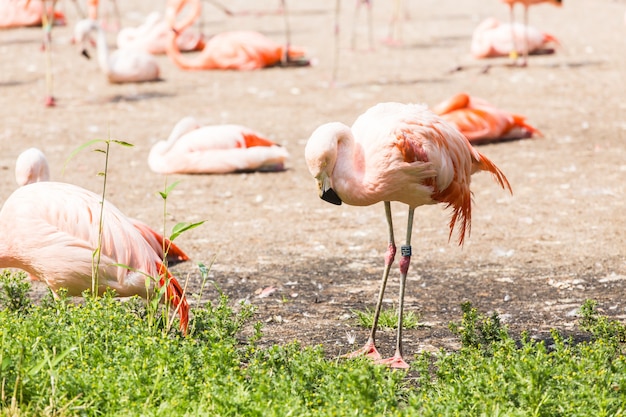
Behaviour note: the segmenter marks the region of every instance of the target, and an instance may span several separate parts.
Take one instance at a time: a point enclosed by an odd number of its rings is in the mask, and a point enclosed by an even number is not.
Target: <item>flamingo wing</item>
[[[162,285],[167,285],[167,293],[176,302],[181,314],[181,329],[188,326],[183,317],[189,312],[182,292],[178,290],[180,286],[164,267],[160,258],[128,218],[109,202],[104,201],[102,205],[100,197],[89,191],[71,184],[52,182],[31,184],[18,188],[6,201],[0,213],[0,231],[6,239],[0,247],[0,259],[6,262],[2,266],[20,268],[43,281],[55,292],[65,287],[70,295],[79,295],[92,288],[92,270],[97,265],[98,293],[110,287],[120,296],[147,296],[146,281],[149,276],[153,287],[155,279]],[[102,222],[100,223],[100,210],[102,210]]]

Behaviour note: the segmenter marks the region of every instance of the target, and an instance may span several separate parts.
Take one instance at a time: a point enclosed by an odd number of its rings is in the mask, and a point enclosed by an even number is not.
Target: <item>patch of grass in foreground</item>
[[[15,290],[11,303],[4,302],[0,315],[0,416],[50,415],[123,416],[129,415],[294,416],[391,416],[478,415],[523,416],[622,415],[626,407],[626,371],[622,347],[624,326],[599,316],[592,301],[582,307],[583,323],[594,338],[590,341],[574,344],[553,332],[554,343],[548,347],[523,335],[521,341],[515,341],[494,317],[484,318],[466,303],[462,322],[454,326],[463,344],[461,351],[419,355],[412,365],[418,376],[413,380],[404,372],[391,371],[364,360],[328,360],[320,347],[304,348],[295,343],[262,349],[255,344],[258,333],[242,342],[241,330],[252,318],[252,308],[244,305],[232,308],[224,294],[215,302],[193,310],[190,335],[185,338],[157,327],[149,328],[141,318],[141,302],[120,303],[109,295],[95,299],[89,296],[80,306],[64,300],[48,300],[40,305],[26,305],[15,301]]]
[[[378,328],[383,329],[397,329],[398,317],[398,313],[396,308],[381,308],[378,323]],[[374,318],[374,310],[367,308],[363,311],[359,310],[352,310],[352,313],[356,315],[357,321],[360,326],[368,329],[372,327]],[[419,327],[419,316],[411,311],[403,311],[403,329],[413,329]]]

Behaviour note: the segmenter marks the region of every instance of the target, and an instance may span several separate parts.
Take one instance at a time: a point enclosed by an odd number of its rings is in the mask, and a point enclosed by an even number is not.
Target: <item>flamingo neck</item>
[[[336,137],[337,147],[337,157],[331,178],[334,189],[344,202],[351,205],[368,205],[372,203],[368,197],[367,192],[368,188],[364,181],[365,173],[364,166],[365,168],[363,149],[355,140],[351,131],[348,127],[347,130],[339,132]]]
[[[105,74],[109,75],[111,71],[110,69],[109,54],[106,37],[104,30],[98,25],[96,29],[97,33],[97,41],[96,39],[97,47],[97,57],[99,65],[101,69]]]

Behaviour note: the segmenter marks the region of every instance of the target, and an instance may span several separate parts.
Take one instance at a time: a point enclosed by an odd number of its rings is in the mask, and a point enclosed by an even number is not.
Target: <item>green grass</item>
[[[466,303],[461,321],[451,326],[463,344],[458,352],[423,353],[413,359],[410,373],[387,370],[364,359],[350,360],[327,359],[322,347],[302,347],[298,342],[262,348],[257,343],[262,336],[260,325],[254,322],[254,308],[243,304],[232,306],[227,296],[218,292],[206,295],[217,300],[193,309],[188,338],[166,327],[163,319],[152,326],[145,325],[145,300],[117,301],[108,294],[102,297],[87,297],[78,304],[63,298],[56,300],[49,297],[36,304],[25,301],[27,286],[23,284],[24,274],[2,274],[2,287],[0,302],[0,416],[54,415],[59,416],[393,416],[620,416],[626,409],[626,362],[623,354],[624,326],[599,315],[593,302],[586,302],[581,311],[586,340],[575,344],[553,331],[551,341],[536,341],[523,334],[518,338],[512,337],[496,316],[484,317]]]
[[[397,329],[398,313],[396,308],[382,308],[379,317],[378,324],[378,328],[387,329]],[[352,310],[352,313],[356,315],[358,325],[365,328],[372,328],[374,316],[374,311],[368,308],[364,311],[356,310]],[[411,311],[405,311],[403,314],[403,328],[408,329],[413,329],[418,327],[419,323],[419,316]]]

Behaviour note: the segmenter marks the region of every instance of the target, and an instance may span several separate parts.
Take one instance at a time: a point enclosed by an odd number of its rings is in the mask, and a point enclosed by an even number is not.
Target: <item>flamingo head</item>
[[[89,59],[90,57],[87,47],[89,45],[94,46],[95,42],[91,36],[92,32],[98,29],[97,22],[91,19],[83,19],[78,21],[75,25],[74,30],[74,34],[72,38],[72,43],[77,44],[81,46],[81,54]]]
[[[333,188],[333,183],[332,176],[337,160],[337,150],[339,138],[348,127],[340,123],[327,123],[317,128],[310,137],[305,148],[305,158],[310,172],[317,182],[318,190],[320,198],[332,204],[338,205],[342,205],[342,200]]]

